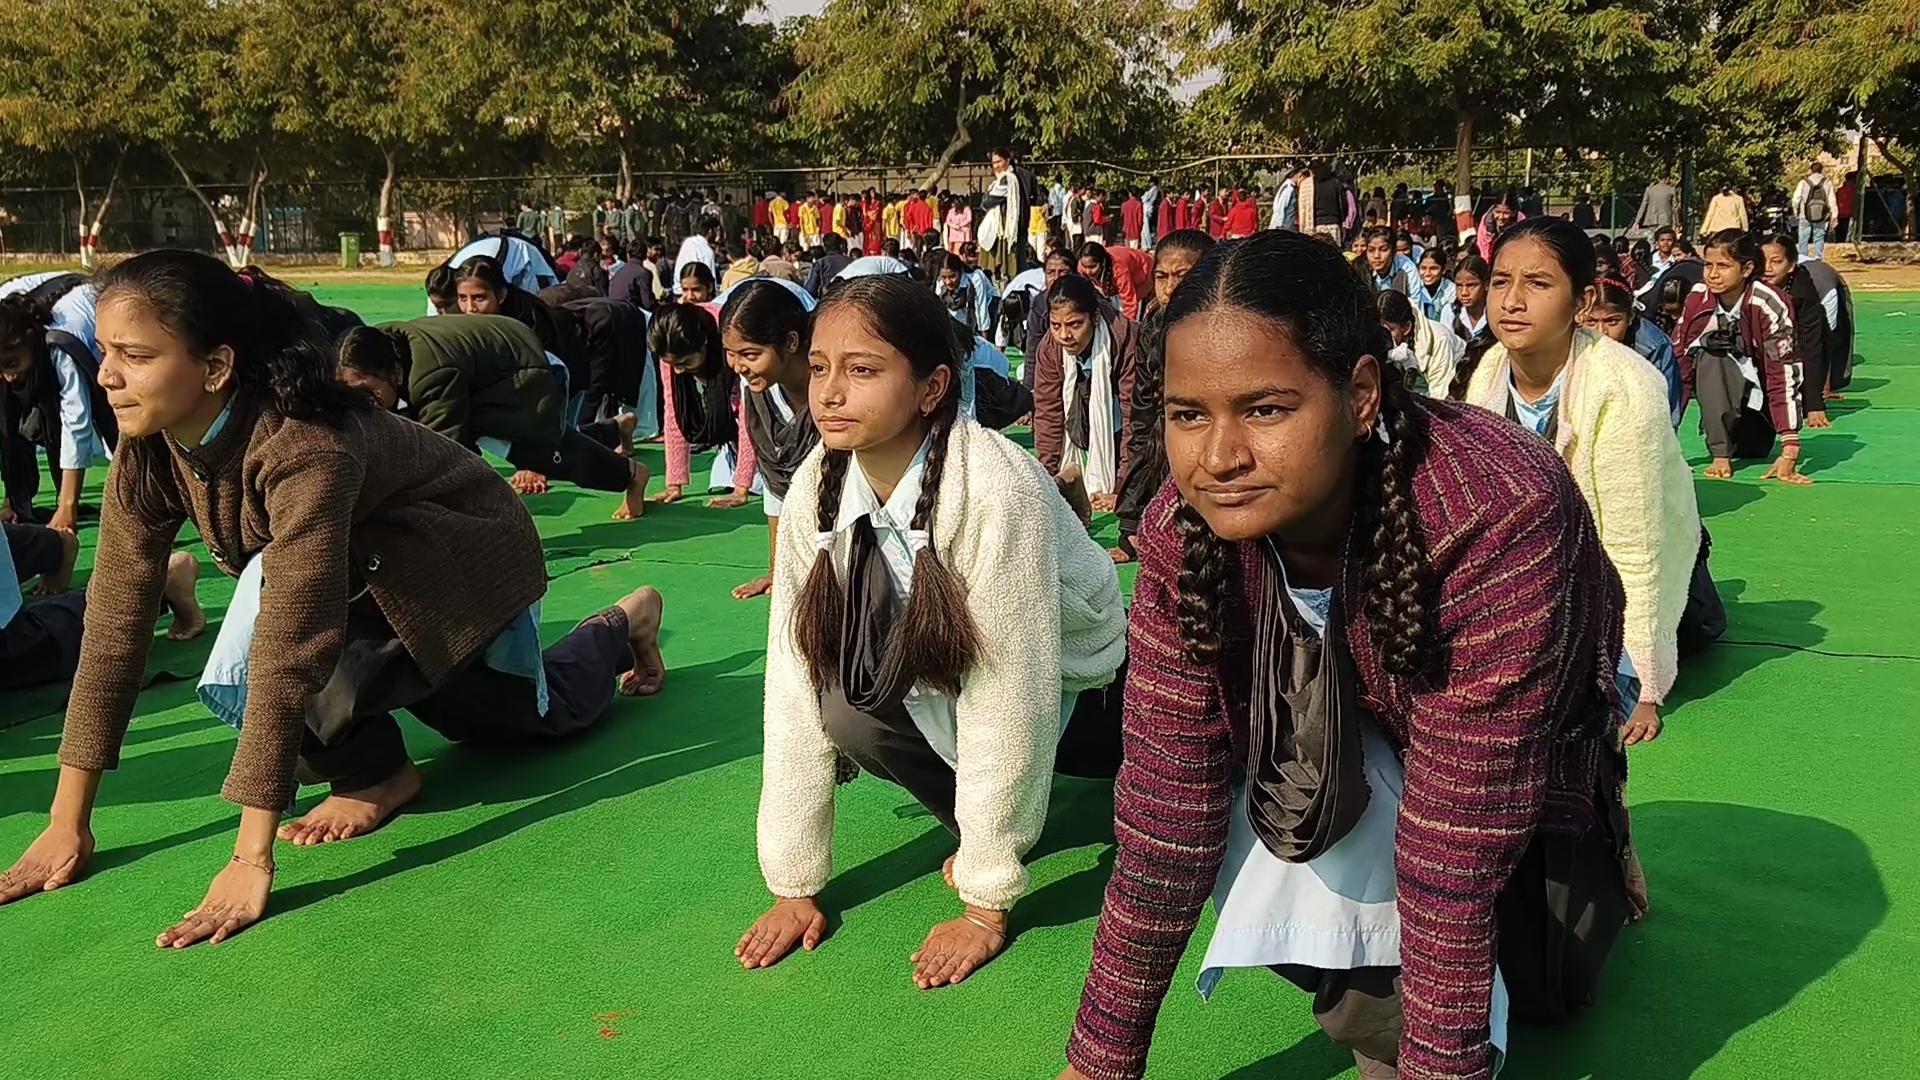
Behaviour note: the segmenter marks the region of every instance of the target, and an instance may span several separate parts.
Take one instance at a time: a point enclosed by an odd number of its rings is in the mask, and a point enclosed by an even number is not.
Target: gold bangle
[[[247,859],[236,853],[232,857],[232,861],[264,872],[272,876],[276,871],[276,867],[272,865],[266,865]]]

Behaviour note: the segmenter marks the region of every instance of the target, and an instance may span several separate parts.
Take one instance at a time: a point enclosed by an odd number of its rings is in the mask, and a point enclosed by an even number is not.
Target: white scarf
[[[1113,430],[1115,404],[1112,371],[1111,339],[1106,319],[1093,315],[1094,325],[1087,410],[1089,448],[1075,445],[1070,424],[1066,425],[1063,465],[1072,462],[1081,466],[1089,495],[1117,493],[1117,448]],[[1063,365],[1072,365],[1062,382],[1062,412],[1070,416],[1075,381],[1078,377],[1078,360],[1063,351]]]
[[[986,214],[980,224],[978,242],[982,250],[992,250],[1004,243],[1009,250],[1016,250],[1025,231],[1024,210],[1021,204],[1021,189],[1015,172],[1011,167],[1005,172],[997,175],[988,193],[988,197],[998,197],[1004,200],[1002,204]]]

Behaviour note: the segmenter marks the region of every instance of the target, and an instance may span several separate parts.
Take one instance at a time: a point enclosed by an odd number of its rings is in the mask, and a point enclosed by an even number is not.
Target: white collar
[[[887,500],[883,505],[859,464],[857,451],[848,465],[848,472],[842,486],[840,506],[835,527],[837,532],[848,529],[863,516],[869,517],[875,529],[890,528],[904,532],[909,530],[915,507],[922,493],[922,481],[931,444],[930,436],[922,444]]]

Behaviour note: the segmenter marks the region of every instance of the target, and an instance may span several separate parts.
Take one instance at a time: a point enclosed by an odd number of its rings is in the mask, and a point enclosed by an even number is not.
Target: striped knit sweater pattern
[[[1495,955],[1494,903],[1537,828],[1577,837],[1620,799],[1619,789],[1603,790],[1607,754],[1620,771],[1612,674],[1621,646],[1622,592],[1579,491],[1548,443],[1517,426],[1474,407],[1436,401],[1415,405],[1432,444],[1413,475],[1415,499],[1438,589],[1435,675],[1426,683],[1386,675],[1370,637],[1358,566],[1350,564],[1335,601],[1344,613],[1361,697],[1406,765],[1406,780],[1396,838],[1405,1027],[1398,1066],[1404,1080],[1486,1080],[1490,1077],[1489,1016]],[[1246,739],[1246,647],[1232,644],[1219,667],[1196,666],[1184,654],[1175,611],[1183,545],[1171,517],[1178,500],[1170,482],[1147,511],[1138,540],[1140,570],[1129,627],[1130,670],[1124,701],[1124,764],[1115,786],[1117,851],[1068,1058],[1092,1080],[1142,1077],[1155,1017],[1224,859],[1233,776]],[[1237,608],[1222,617],[1228,628],[1248,625],[1256,583],[1257,544],[1238,544]]]

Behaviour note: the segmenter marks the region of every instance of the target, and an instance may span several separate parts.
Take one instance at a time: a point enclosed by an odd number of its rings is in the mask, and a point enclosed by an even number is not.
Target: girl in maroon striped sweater
[[[1622,780],[1613,673],[1621,644],[1622,592],[1579,491],[1546,443],[1483,409],[1413,398],[1380,368],[1387,348],[1367,289],[1335,250],[1297,233],[1268,232],[1218,250],[1190,273],[1167,310],[1163,423],[1171,480],[1143,518],[1124,717],[1125,762],[1115,786],[1118,851],[1063,1078],[1126,1079],[1143,1075],[1156,1013],[1210,891],[1222,915],[1205,967],[1268,966],[1313,994],[1315,1014],[1331,1036],[1353,1047],[1364,1077],[1483,1080],[1494,1070],[1504,1016],[1555,1018],[1586,1002],[1624,916]]]

